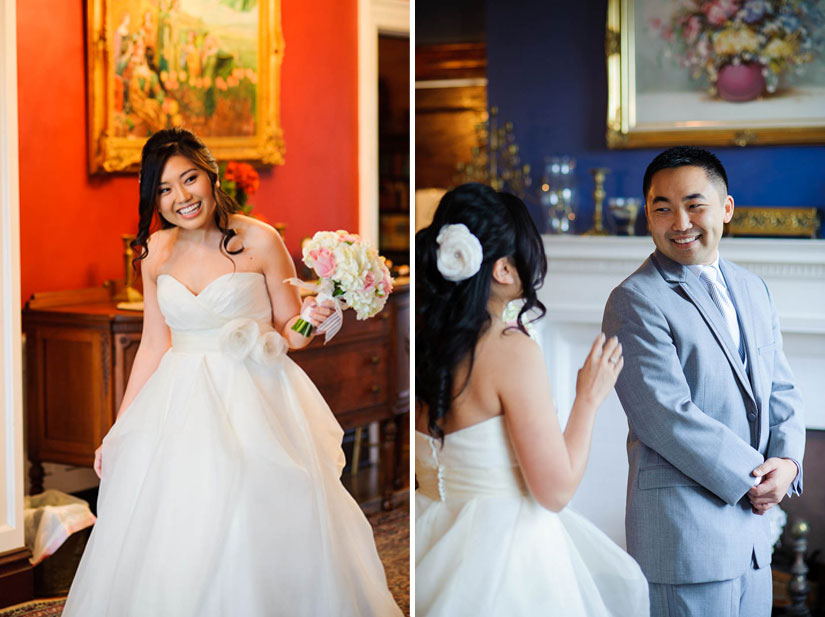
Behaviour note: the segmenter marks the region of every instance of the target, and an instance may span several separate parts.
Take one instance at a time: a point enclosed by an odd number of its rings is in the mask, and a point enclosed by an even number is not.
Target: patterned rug
[[[49,599],[37,600],[1,610],[0,611],[0,617],[60,617],[64,606],[65,598],[59,598],[57,599]]]
[[[374,530],[376,545],[384,567],[389,587],[394,597],[405,616],[410,617],[410,577],[409,573],[410,557],[410,525],[409,500],[399,503],[392,511],[372,513],[368,518]],[[60,617],[66,598],[51,599],[37,600],[0,610],[0,617]]]
[[[410,613],[410,518],[409,499],[397,504],[393,510],[386,512],[381,511],[368,516],[369,520],[373,527],[377,549],[385,569],[389,589],[404,614],[409,617]]]

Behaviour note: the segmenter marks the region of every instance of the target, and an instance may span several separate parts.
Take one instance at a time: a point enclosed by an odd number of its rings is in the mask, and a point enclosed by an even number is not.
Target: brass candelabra
[[[598,168],[592,168],[588,171],[593,175],[595,186],[593,193],[595,210],[594,211],[594,227],[583,235],[598,236],[610,235],[604,228],[602,219],[603,205],[606,194],[604,187],[604,182],[608,173],[611,173],[609,168],[600,167]]]
[[[469,182],[479,182],[488,184],[497,191],[506,190],[524,199],[531,182],[529,164],[521,164],[519,154],[519,148],[515,141],[512,121],[499,125],[498,115],[499,111],[495,106],[491,108],[487,119],[476,126],[476,133],[479,145],[472,149],[471,161],[458,163],[456,178],[458,184]]]

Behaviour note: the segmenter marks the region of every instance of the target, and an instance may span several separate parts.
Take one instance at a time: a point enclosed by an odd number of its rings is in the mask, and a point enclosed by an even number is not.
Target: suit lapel
[[[668,258],[657,250],[654,254],[654,259],[661,273],[668,282],[679,287],[696,307],[704,319],[717,342],[722,348],[728,361],[746,393],[755,401],[752,385],[746,373],[738,351],[735,347],[723,316],[711,298],[709,293],[698,278],[690,273],[686,267]],[[749,361],[753,365],[753,360],[749,355]]]

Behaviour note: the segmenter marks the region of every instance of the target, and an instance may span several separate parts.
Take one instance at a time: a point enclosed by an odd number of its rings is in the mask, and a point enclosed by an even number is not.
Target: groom
[[[615,387],[629,422],[628,454],[629,472],[626,520],[628,551],[639,563],[650,582],[651,617],[768,617],[772,605],[771,538],[768,511],[787,494],[801,494],[805,431],[802,416],[802,402],[783,350],[778,319],[767,288],[759,277],[719,256],[718,248],[724,224],[732,218],[734,207],[723,166],[711,152],[693,147],[676,147],[659,154],[647,168],[643,183],[647,220],[657,250],[611,294],[605,309],[603,329],[608,337],[616,335],[624,348],[625,366]]]

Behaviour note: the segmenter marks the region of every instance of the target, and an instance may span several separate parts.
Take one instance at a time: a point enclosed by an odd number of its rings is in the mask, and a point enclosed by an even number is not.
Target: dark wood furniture
[[[474,150],[483,144],[478,127],[488,119],[486,44],[482,43],[462,43],[457,44],[417,45],[415,51],[415,115],[416,119],[415,142],[415,189],[436,187],[445,188],[455,186],[457,179],[457,164],[471,162]]]
[[[114,421],[121,402],[141,335],[142,313],[118,310],[108,288],[35,294],[25,306],[22,319],[26,340],[26,388],[27,440],[32,494],[43,489],[43,461],[91,467],[94,451]],[[343,328],[327,346],[319,336],[307,348],[289,353],[315,383],[345,430],[378,421],[381,427],[381,451],[383,507],[391,508],[394,489],[402,485],[405,475],[399,464],[404,430],[399,430],[409,411],[409,285],[397,285],[384,311],[372,320],[356,321],[354,311],[345,311]]]

